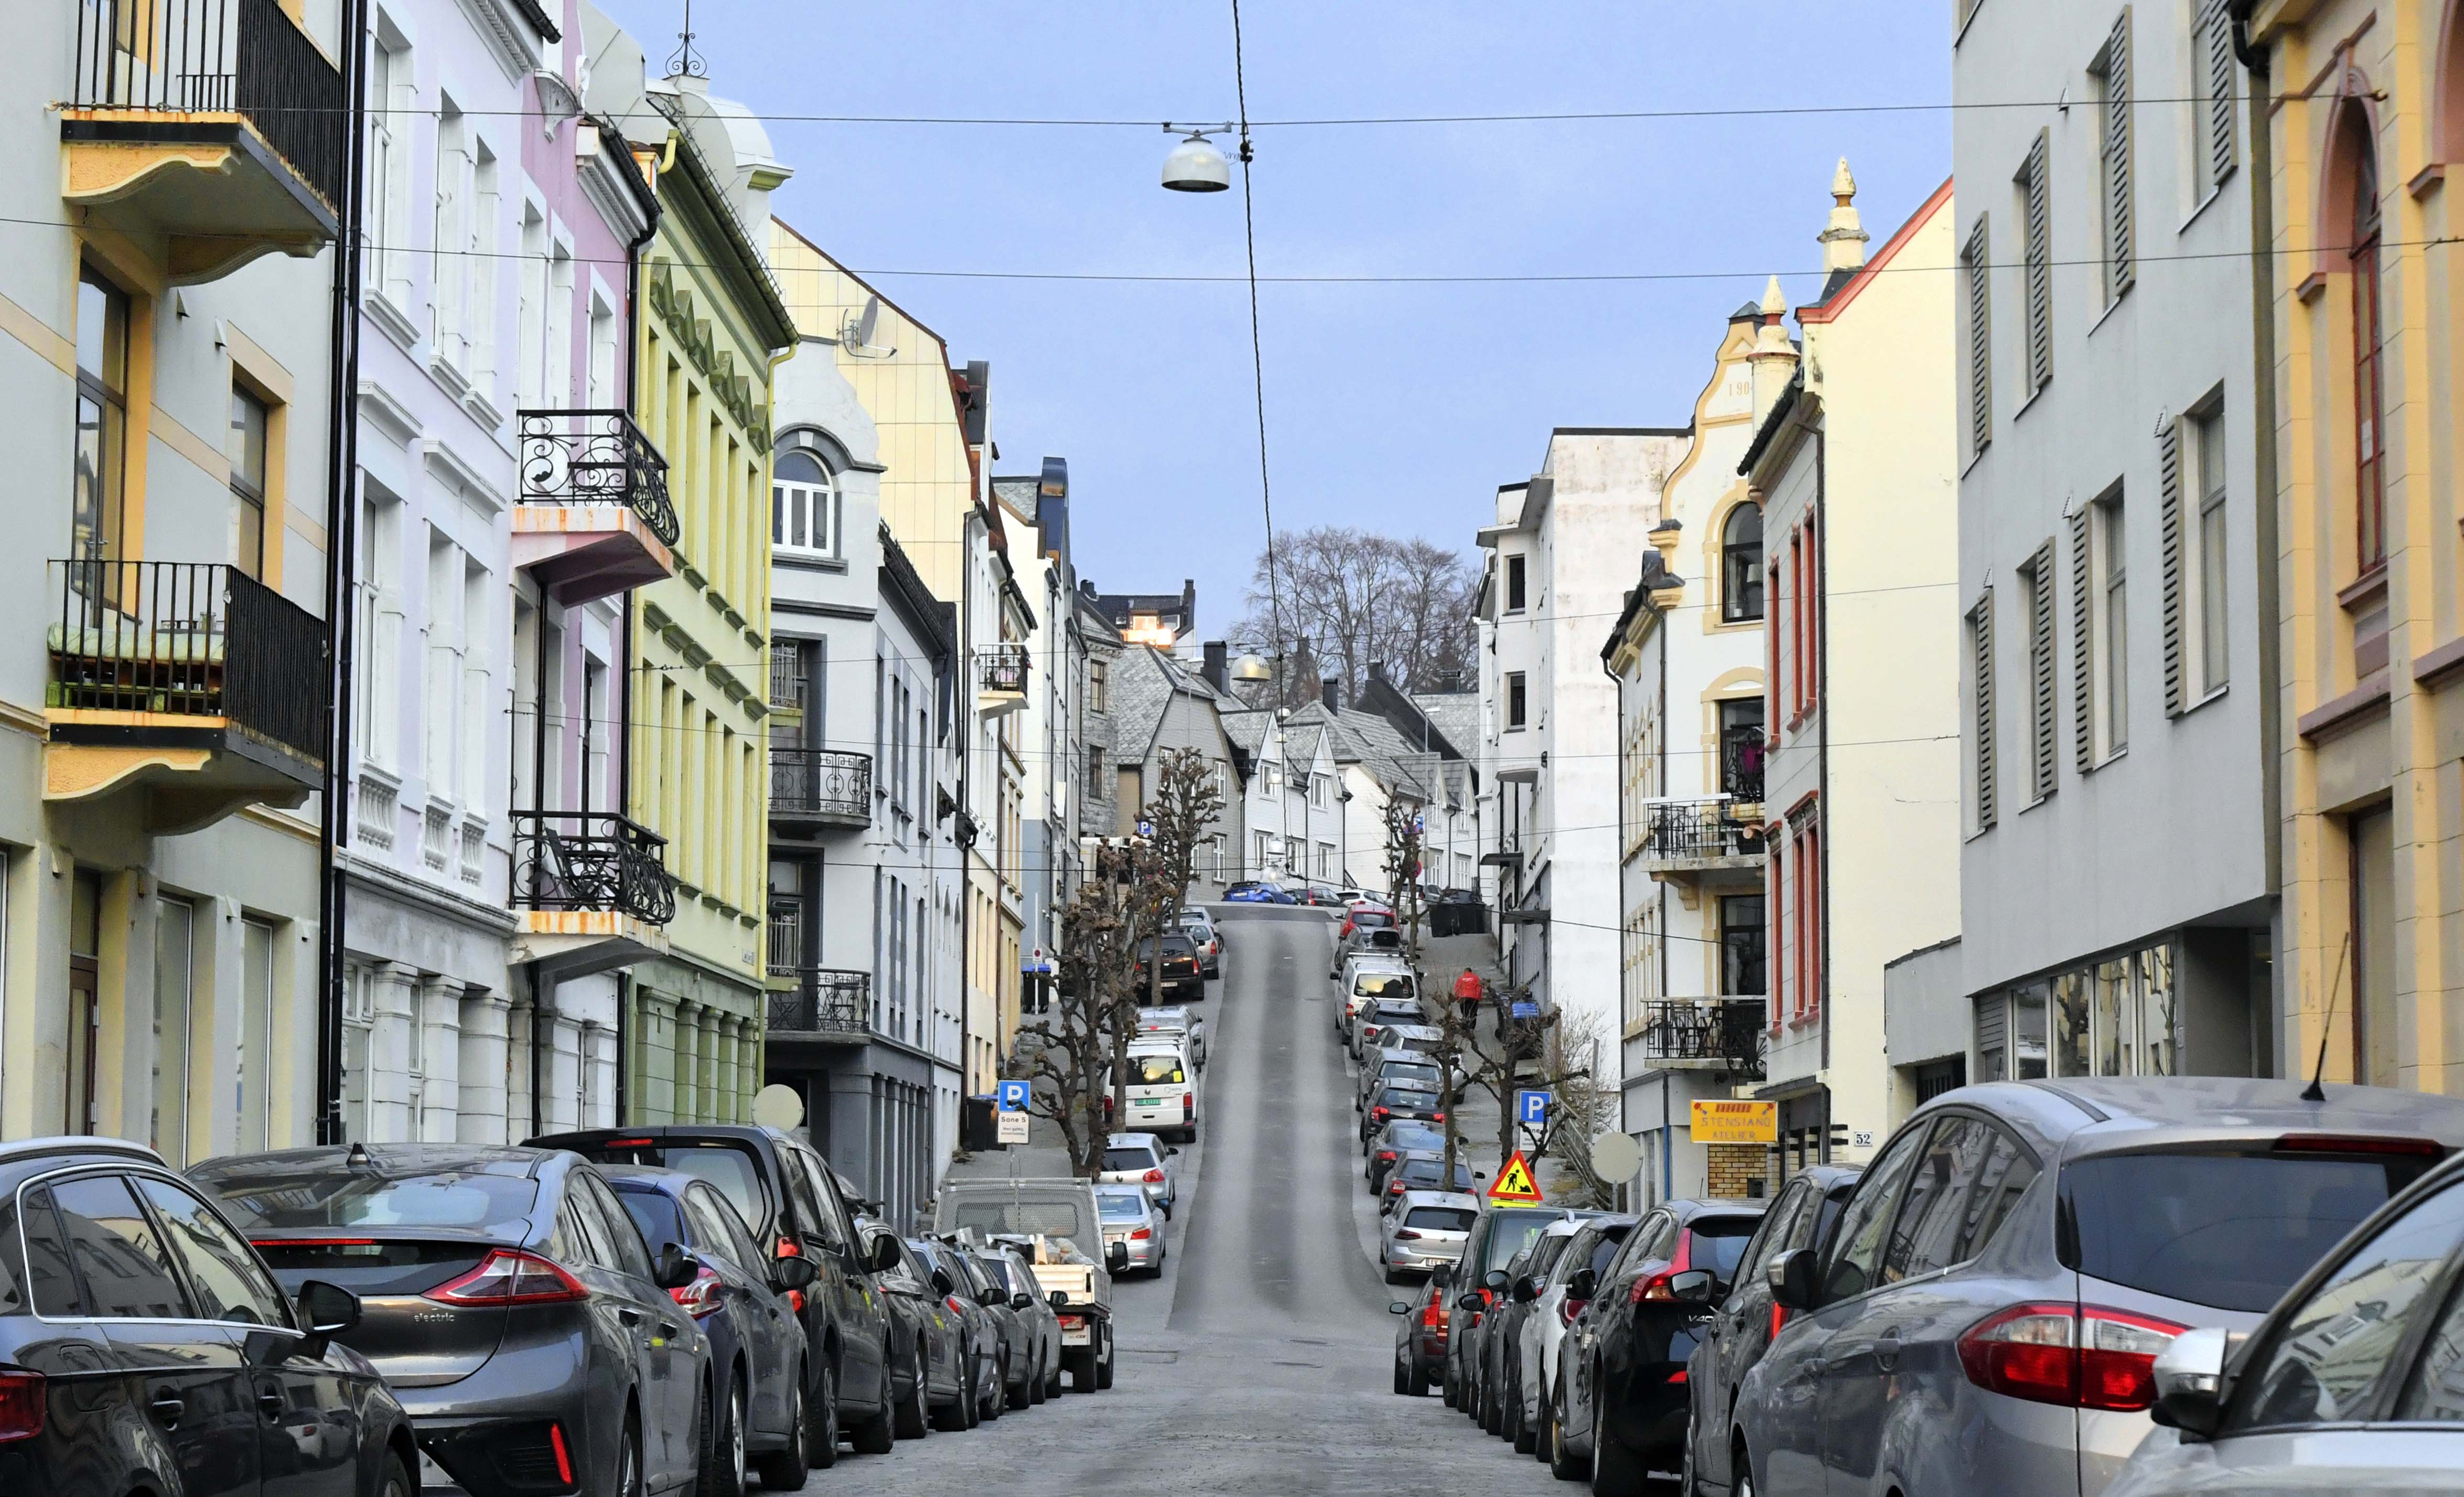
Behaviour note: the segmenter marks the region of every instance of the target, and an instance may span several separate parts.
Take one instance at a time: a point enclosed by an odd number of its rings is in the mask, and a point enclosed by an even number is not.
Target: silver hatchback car
[[[1424,1275],[1452,1267],[1460,1261],[1469,1231],[1479,1216],[1480,1199],[1467,1193],[1416,1190],[1405,1192],[1384,1218],[1381,1232],[1381,1261],[1387,1284],[1400,1283],[1406,1275]]]
[[[1826,1247],[1778,1252],[1763,1272],[1789,1322],[1740,1384],[1727,1429],[1729,1490],[1737,1494],[2101,1496],[2151,1429],[2154,1360],[2181,1332],[2200,1326],[2245,1332],[2344,1235],[2464,1140],[2464,1102],[2379,1089],[2330,1087],[2322,1103],[2302,1102],[2299,1082],[2215,1077],[1999,1082],[1958,1090],[1927,1103],[1898,1131],[1859,1179]]]

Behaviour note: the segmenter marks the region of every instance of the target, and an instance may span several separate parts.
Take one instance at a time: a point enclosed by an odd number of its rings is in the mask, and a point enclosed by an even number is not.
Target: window
[[[2199,495],[2197,529],[2196,608],[2202,692],[2212,693],[2225,687],[2229,678],[2227,476],[2224,415],[2221,408],[2194,420],[2197,491]]]
[[[1090,713],[1109,713],[1109,663],[1103,660],[1089,660],[1088,668],[1087,707]]]
[[[1966,333],[1969,457],[1973,458],[1990,445],[1991,438],[1990,240],[1988,217],[1980,215],[1960,256]]]
[[[2052,543],[2048,539],[2019,571],[2029,623],[2031,783],[2031,801],[2041,801],[2055,791],[2057,753],[2055,604],[2056,583],[2052,569]]]
[[[1975,829],[1981,831],[1995,825],[1997,817],[1994,689],[1991,590],[1988,588],[1967,617],[1972,707],[1970,727]]]
[[[186,1319],[193,1317],[165,1247],[121,1177],[97,1174],[61,1182],[52,1192],[75,1262],[85,1286],[88,1314],[103,1318]]]
[[[262,1268],[254,1255],[202,1200],[188,1191],[163,1179],[140,1177],[135,1183],[163,1224],[172,1251],[186,1268],[205,1318],[248,1325],[285,1327],[291,1323],[282,1293]]]
[[[2135,231],[2132,166],[2133,99],[2130,11],[2124,8],[2088,71],[2097,113],[2100,209],[2102,216],[2104,274],[2101,281],[2107,305],[2118,300],[2135,281]]]
[[[230,552],[233,566],[253,579],[264,577],[269,410],[265,402],[235,385],[231,393],[231,416],[226,454],[230,464],[232,508]]]
[[[364,231],[371,286],[401,310],[409,307],[409,220],[411,150],[407,128],[417,115],[410,49],[385,16],[371,16],[372,39],[367,84],[369,140],[367,207]]]
[[[2018,177],[2023,241],[2027,387],[2031,396],[2050,381],[2053,363],[2050,295],[2049,158],[2050,131],[2040,131]]]
[[[773,544],[780,550],[801,555],[832,558],[840,556],[840,504],[832,475],[813,454],[801,449],[779,452],[774,464],[773,511]]]
[[[470,257],[463,253],[469,245],[473,162],[465,115],[453,101],[445,99],[438,109],[432,211],[431,341],[435,357],[459,368],[466,368],[470,353],[465,333],[469,297]]]
[[[622,327],[621,320],[603,291],[594,284],[589,300],[587,338],[587,378],[586,404],[590,408],[605,409],[617,406],[623,398],[617,372],[618,352]]]
[[[1521,555],[1513,555],[1506,559],[1506,609],[1509,612],[1519,612],[1527,607],[1527,558]]]
[[[1762,545],[1762,512],[1759,504],[1749,501],[1733,506],[1724,524],[1721,543],[1723,578],[1722,615],[1725,622],[1759,620],[1763,615]]]
[[[240,1017],[233,1068],[234,1098],[241,1153],[265,1149],[276,1135],[274,1130],[275,1109],[271,1074],[275,1054],[275,929],[270,923],[247,917],[242,922]]]
[[[2464,1421],[2464,1296],[2451,1293],[2448,1308],[2425,1342],[2418,1370],[2394,1410],[2393,1418],[2400,1421],[2433,1421],[2451,1423]],[[2447,1217],[2451,1242],[2464,1234],[2464,1222],[2452,1210]],[[2439,1202],[2433,1200],[2427,1209],[2434,1209]]]
[[[1759,997],[1767,991],[1766,960],[1765,898],[1757,895],[1722,895],[1719,905],[1723,996]]]
[[[1997,1135],[1991,1126],[1973,1118],[1951,1115],[1937,1125],[1913,1169],[1906,1195],[1887,1242],[1881,1261],[1881,1282],[1888,1284],[1935,1272],[1958,1262],[1967,1200]]]
[[[1880,1160],[1865,1173],[1843,1213],[1835,1237],[1837,1247],[1828,1266],[1821,1298],[1826,1304],[1859,1294],[1875,1285],[1892,1219],[1905,1181],[1920,1155],[1930,1125],[1923,1121],[1904,1131],[1891,1142]]]
[[[1812,1020],[1820,1010],[1824,982],[1822,912],[1824,872],[1819,823],[1811,815],[1794,826],[1791,839],[1792,908],[1794,924],[1790,956],[1794,977],[1793,1014],[1799,1021]]]
[[[2352,292],[2356,477],[2355,494],[2357,572],[2367,573],[2386,561],[2384,439],[2384,336],[2379,259],[2381,224],[2375,143],[2371,141],[2369,116],[2358,100],[2346,103],[2340,132],[2349,154],[2353,198],[2349,259]]]
[[[2123,498],[2118,494],[2095,505],[2097,634],[2101,642],[2098,663],[2101,754],[2108,757],[2126,746],[2128,716],[2127,679],[2127,621]]]
[[[1758,804],[1764,801],[1766,737],[1763,698],[1758,696],[1724,699],[1716,703],[1720,738],[1720,789],[1740,804]]]
[[[2236,76],[2228,0],[2198,0],[2198,11],[2194,21],[2190,63],[2193,76],[2194,106],[2192,116],[2196,175],[2203,198],[2218,189],[2236,165]]]
[[[1510,731],[1525,728],[1527,721],[1526,677],[1524,672],[1512,671],[1505,674],[1507,728]]]
[[[187,1162],[187,1131],[190,1079],[189,1046],[192,1002],[192,969],[195,907],[187,901],[166,895],[158,899],[152,1024],[153,1052],[149,1143],[176,1167]]]
[[[74,474],[72,556],[78,561],[99,561],[119,554],[123,509],[130,298],[88,266],[81,273],[77,295],[77,450]]]

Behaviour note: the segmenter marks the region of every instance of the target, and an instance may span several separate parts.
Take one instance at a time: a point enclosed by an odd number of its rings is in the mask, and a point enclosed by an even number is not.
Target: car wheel
[[[818,1384],[819,1398],[809,1414],[806,1425],[806,1459],[810,1468],[826,1469],[836,1464],[842,1434],[836,1366],[825,1358]]]
[[[896,1422],[894,1380],[890,1347],[885,1344],[881,1350],[882,1379],[878,1392],[879,1403],[873,1415],[851,1429],[849,1442],[857,1453],[867,1455],[886,1454],[893,1448],[896,1437]]]
[[[932,1428],[937,1433],[960,1433],[970,1427],[968,1413],[973,1385],[971,1350],[962,1344],[958,1360],[960,1375],[955,1394],[949,1402],[934,1409],[931,1418]]]
[[[1386,1285],[1393,1286],[1398,1285],[1404,1282],[1404,1277],[1389,1265],[1384,1270],[1383,1278]]]
[[[1477,1380],[1481,1389],[1482,1410],[1481,1426],[1485,1433],[1503,1439],[1507,1434],[1506,1416],[1502,1392],[1491,1383],[1484,1369]]]
[[[745,1464],[743,1391],[739,1382],[724,1401],[715,1399],[709,1385],[705,1382],[701,1409],[702,1445],[700,1451],[700,1471],[695,1497],[742,1497]]]
[[[1095,1391],[1097,1368],[1094,1350],[1090,1349],[1070,1359],[1067,1368],[1070,1391],[1079,1394],[1090,1394]]]
[[[379,1497],[414,1497],[415,1490],[408,1473],[398,1454],[389,1451],[385,1455],[382,1464],[382,1473],[376,1490]]]
[[[641,1453],[642,1441],[638,1416],[628,1409],[618,1453],[617,1482],[615,1487],[616,1497],[645,1497],[644,1475]]]
[[[998,1420],[1008,1408],[1009,1387],[1006,1379],[1010,1357],[1007,1348],[1002,1346],[996,1359],[985,1390],[977,1402],[976,1410],[980,1421],[988,1423]]]
[[[1731,1452],[1731,1497],[1753,1497],[1754,1487],[1749,1453],[1740,1438]]]
[[[797,1367],[790,1393],[790,1442],[783,1449],[765,1453],[757,1458],[756,1468],[762,1486],[767,1489],[792,1491],[801,1488],[808,1474],[807,1448],[810,1439],[807,1426],[803,1366]]]
[[[1553,1477],[1562,1481],[1581,1481],[1589,1474],[1590,1460],[1574,1456],[1568,1449],[1561,1408],[1553,1400],[1545,1413],[1549,1422],[1548,1442],[1550,1469]]]
[[[1452,1378],[1441,1372],[1440,1381],[1442,1405],[1450,1409],[1458,1406],[1458,1389]]]
[[[1412,1396],[1419,1393],[1419,1380],[1411,1370],[1408,1354],[1398,1352],[1395,1361],[1393,1381],[1395,1394],[1398,1396]]]
[[[897,1439],[921,1441],[932,1432],[929,1402],[930,1357],[928,1346],[919,1340],[915,1352],[914,1373],[908,1397],[897,1401],[892,1429]]]
[[[1097,1390],[1108,1390],[1113,1386],[1116,1364],[1116,1354],[1113,1342],[1108,1329],[1104,1335],[1101,1358],[1097,1366]]]
[[[1518,1378],[1516,1387],[1512,1390],[1508,1415],[1512,1446],[1517,1454],[1535,1454],[1538,1437],[1536,1421],[1527,1417],[1525,1401]]]
[[[1595,1397],[1593,1412],[1591,1488],[1595,1497],[1640,1497],[1645,1489],[1646,1473],[1642,1461],[1610,1438],[1605,1427],[1605,1399]]]

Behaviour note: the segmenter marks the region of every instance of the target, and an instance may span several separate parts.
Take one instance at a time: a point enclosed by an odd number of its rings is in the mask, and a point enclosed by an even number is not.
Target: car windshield
[[[1700,1216],[1687,1224],[1693,1240],[1688,1262],[1691,1267],[1708,1269],[1722,1285],[1731,1283],[1746,1247],[1760,1220],[1759,1216]]]
[[[960,1199],[956,1202],[948,1223],[954,1229],[973,1228],[980,1234],[1041,1235],[1069,1239],[1074,1245],[1082,1243],[1086,1225],[1082,1218],[1079,1201],[1067,1196],[1040,1196],[1030,1192],[1013,1198],[1007,1195]]]
[[[1465,1208],[1421,1206],[1410,1209],[1405,1216],[1403,1226],[1418,1229],[1455,1232],[1468,1231],[1476,1219],[1476,1211]]]
[[[1414,1124],[1389,1125],[1379,1147],[1400,1151],[1420,1149],[1442,1150],[1445,1142],[1442,1134],[1436,1129]]]
[[[1384,1089],[1379,1099],[1379,1105],[1389,1108],[1424,1109],[1436,1109],[1439,1095],[1435,1091],[1416,1087],[1398,1087],[1391,1086]]]
[[[474,1230],[501,1236],[523,1236],[538,1197],[538,1183],[531,1178],[532,1158],[500,1158],[426,1169],[367,1165],[355,1169],[337,1156],[329,1161],[219,1165],[198,1173],[196,1179],[215,1191],[241,1230],[333,1227],[433,1227]]]
[[[2262,1312],[2358,1222],[2437,1161],[2430,1156],[2339,1157],[2320,1155],[2181,1153],[2094,1156],[2061,1167],[2061,1189],[2074,1218],[2080,1273],[2152,1293],[2225,1310]]]
[[[1132,1084],[1153,1086],[1184,1084],[1185,1078],[1180,1059],[1176,1055],[1159,1054],[1129,1057],[1129,1067]]]
[[[1394,925],[1394,916],[1383,912],[1363,910],[1353,914],[1352,922],[1357,929],[1373,929],[1388,927]]]
[[[1484,1272],[1501,1269],[1528,1248],[1539,1233],[1561,1217],[1553,1212],[1507,1209],[1493,1213],[1497,1220],[1490,1231],[1485,1254]]]
[[[1099,1193],[1098,1200],[1100,1215],[1108,1221],[1137,1220],[1146,1216],[1146,1207],[1136,1196],[1121,1193]]]
[[[1389,1084],[1417,1081],[1425,1083],[1432,1087],[1438,1086],[1442,1079],[1440,1068],[1434,1064],[1419,1062],[1388,1062],[1383,1068],[1382,1079]]]
[[[1417,1159],[1406,1161],[1401,1168],[1400,1175],[1409,1187],[1438,1187],[1443,1178],[1444,1167],[1441,1159]],[[1456,1169],[1455,1188],[1469,1191],[1473,1178],[1468,1166],[1458,1161]]]
[[[1132,1146],[1109,1148],[1105,1154],[1104,1170],[1112,1172],[1144,1171],[1157,1167],[1157,1162],[1149,1148]]]
[[[622,1137],[584,1143],[575,1151],[600,1163],[634,1164],[670,1169],[695,1176],[714,1185],[758,1235],[771,1219],[768,1192],[750,1145],[726,1140],[670,1141]]]
[[[639,1185],[628,1186],[621,1183],[615,1187],[619,1200],[639,1230],[646,1244],[658,1244],[672,1243],[682,1244],[688,1241],[677,1201],[651,1187]]]
[[[1353,995],[1373,999],[1404,1000],[1414,997],[1413,979],[1407,974],[1389,972],[1363,972],[1354,976]]]

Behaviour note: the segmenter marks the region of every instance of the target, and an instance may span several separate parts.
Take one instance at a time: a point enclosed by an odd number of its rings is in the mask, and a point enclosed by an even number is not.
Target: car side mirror
[[[1068,1303],[1067,1294],[1062,1290],[1056,1289],[1049,1292],[1047,1296],[1047,1304],[1056,1311],[1066,1309]]]
[[[1016,1310],[1026,1310],[1032,1308],[1035,1302],[1032,1295],[1021,1291],[1011,1295],[1007,1302],[1010,1308]],[[1001,1304],[998,1290],[994,1290],[988,1303],[995,1305]],[[1054,1296],[1056,1301],[1055,1308],[1059,1308],[1058,1302],[1064,1298],[1056,1291]]]
[[[1457,1308],[1463,1310],[1476,1312],[1486,1309],[1486,1302],[1479,1292],[1465,1292],[1456,1300]]]
[[[779,1260],[774,1264],[771,1276],[774,1288],[781,1292],[800,1291],[810,1287],[818,1277],[818,1270],[810,1260],[799,1257]]]
[[[1787,1310],[1809,1310],[1816,1308],[1815,1253],[1811,1249],[1800,1248],[1784,1251],[1774,1256],[1766,1266],[1766,1280],[1775,1304]]]
[[[654,1257],[652,1278],[656,1287],[665,1291],[683,1288],[693,1283],[700,1267],[679,1244],[671,1242],[662,1245]]]
[[[1511,1298],[1517,1303],[1530,1303],[1538,1298],[1539,1285],[1535,1278],[1528,1276],[1512,1284]]]
[[[1413,1307],[1409,1302],[1390,1302],[1388,1309],[1390,1314],[1407,1314],[1412,1310]]]
[[[1494,1292],[1505,1292],[1511,1287],[1508,1275],[1503,1270],[1491,1270],[1483,1280],[1484,1286]]]
[[[935,1295],[947,1298],[955,1294],[956,1285],[946,1270],[935,1268],[931,1277],[931,1286]]]
[[[875,1241],[870,1256],[870,1268],[875,1273],[888,1273],[901,1266],[901,1257],[896,1240],[891,1236],[885,1235]]]
[[[1576,1272],[1568,1283],[1567,1297],[1571,1300],[1588,1301],[1594,1296],[1597,1286],[1597,1277],[1595,1271],[1587,1267]]]
[[[2211,1436],[2221,1423],[2224,1399],[2223,1373],[2231,1339],[2224,1328],[2203,1327],[2182,1332],[2155,1358],[2152,1374],[2155,1399],[2149,1415],[2155,1423],[2179,1429],[2191,1437]]]
[[[323,1280],[308,1280],[301,1285],[296,1301],[298,1319],[309,1339],[305,1349],[313,1356],[322,1356],[325,1343],[359,1326],[363,1312],[361,1300],[355,1293]]]
[[[1177,1146],[1168,1146],[1165,1151],[1166,1157],[1177,1156],[1180,1152]]]
[[[1669,1280],[1668,1288],[1672,1297],[1680,1301],[1697,1304],[1708,1304],[1716,1297],[1718,1286],[1715,1276],[1707,1270],[1694,1269],[1674,1274]]]
[[[1107,1266],[1110,1272],[1118,1273],[1124,1271],[1129,1264],[1129,1251],[1126,1244],[1116,1242],[1109,1245],[1107,1253]]]

